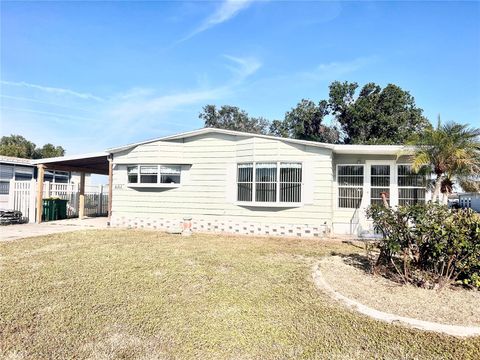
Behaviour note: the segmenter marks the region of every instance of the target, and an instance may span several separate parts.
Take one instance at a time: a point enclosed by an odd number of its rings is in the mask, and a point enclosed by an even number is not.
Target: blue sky
[[[293,2],[271,1],[175,2],[10,2],[1,1],[1,135],[20,134],[39,144],[49,142],[64,146],[69,154],[96,151],[109,147],[203,127],[197,115],[204,104],[227,104],[239,106],[252,115],[278,120],[303,97],[317,101],[328,97],[328,85],[335,80],[355,81],[362,85],[370,81],[383,85],[394,83],[411,92],[427,117],[434,122],[439,112],[443,118],[480,127],[480,2]]]

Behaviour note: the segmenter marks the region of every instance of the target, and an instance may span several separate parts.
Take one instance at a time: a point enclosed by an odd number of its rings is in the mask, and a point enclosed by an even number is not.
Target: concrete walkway
[[[91,229],[104,229],[108,228],[107,223],[107,217],[97,217],[95,218],[86,218],[81,220],[77,218],[49,222],[45,222],[40,224],[31,223],[27,224],[20,224],[0,226],[0,241],[9,241],[27,237],[39,236],[57,233]]]

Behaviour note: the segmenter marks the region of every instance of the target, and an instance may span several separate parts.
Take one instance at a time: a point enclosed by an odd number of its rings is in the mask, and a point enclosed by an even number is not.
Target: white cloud
[[[194,36],[215,26],[222,23],[227,21],[234,17],[240,12],[250,6],[253,0],[224,0],[221,4],[215,11],[215,12],[208,17],[193,31],[188,35],[180,40],[178,42],[182,42],[189,39]]]
[[[17,82],[7,81],[1,80],[0,83],[4,85],[28,88],[58,95],[62,95],[71,96],[82,99],[87,100],[93,100],[101,102],[105,100],[103,98],[87,93],[82,93],[68,89],[62,88],[50,87],[24,82]]]
[[[85,122],[89,122],[94,123],[96,119],[73,115],[62,113],[46,111],[34,110],[36,109],[20,108],[2,106],[2,110],[6,110],[19,112],[23,112],[41,115],[46,115],[53,118],[62,119],[79,120]]]
[[[242,58],[229,55],[224,55],[225,58],[232,62],[238,66],[227,66],[233,73],[237,75],[238,79],[241,80],[251,75],[257,71],[263,64],[256,58],[252,57],[248,57]]]
[[[2,118],[1,129],[2,133],[18,133],[31,136],[31,140],[40,143],[51,142],[66,147],[69,153],[79,150],[85,152],[99,150],[120,144],[142,139],[153,133],[157,136],[174,132],[185,131],[201,124],[196,115],[201,107],[209,102],[217,102],[226,99],[237,91],[261,66],[261,62],[256,58],[225,55],[226,62],[225,66],[231,70],[232,75],[223,82],[213,86],[205,79],[199,85],[177,92],[160,93],[155,89],[136,87],[100,98],[90,94],[80,93],[70,90],[44,86],[23,82],[17,82],[19,89],[5,88],[11,94],[1,94],[2,104],[0,110]],[[11,85],[11,81],[4,85]],[[91,141],[85,142],[88,137]],[[66,95],[70,96],[67,101]]]
[[[325,80],[334,79],[344,75],[352,73],[358,70],[374,63],[378,61],[378,56],[370,56],[368,57],[361,57],[348,61],[342,61],[326,63],[319,64],[313,71],[301,73],[304,77],[313,80]]]
[[[190,105],[206,101],[214,100],[220,98],[228,92],[228,87],[219,87],[215,88],[202,90],[195,90],[172,94],[165,95],[149,98],[140,98],[130,101],[121,102],[120,104],[116,104],[109,112],[112,117],[121,119],[127,121],[150,115],[158,115],[173,111],[178,107]]]
[[[125,122],[134,121],[140,118],[144,120],[146,117],[157,116],[173,111],[186,106],[204,103],[207,101],[214,101],[227,97],[234,89],[234,88],[244,82],[247,78],[255,73],[262,65],[260,61],[253,57],[236,57],[228,55],[223,56],[234,64],[226,66],[235,74],[234,78],[222,85],[214,87],[205,87],[182,92],[157,96],[153,96],[149,92],[145,92],[144,96],[138,96],[134,98],[130,98],[121,97],[123,101],[115,103],[108,115]],[[142,91],[134,91],[137,95],[141,95]]]

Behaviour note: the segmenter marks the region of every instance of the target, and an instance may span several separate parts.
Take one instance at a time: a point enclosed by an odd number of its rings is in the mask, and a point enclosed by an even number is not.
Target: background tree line
[[[49,142],[41,147],[37,147],[34,143],[19,135],[12,135],[8,136],[3,136],[0,140],[0,155],[23,158],[36,159],[62,156],[66,153],[62,146],[55,146]]]
[[[299,139],[331,143],[360,144],[403,144],[414,135],[431,127],[429,121],[422,115],[423,110],[416,106],[414,98],[409,92],[402,89],[398,85],[389,84],[383,88],[373,82],[365,85],[357,92],[360,86],[356,83],[334,81],[329,87],[329,99],[316,102],[308,99],[303,99],[293,108],[285,113],[284,119],[269,121],[262,117],[250,117],[247,112],[234,106],[227,105],[221,106],[218,110],[215,105],[206,105],[198,117],[204,120],[204,126]],[[324,124],[327,116],[332,118],[332,125]]]

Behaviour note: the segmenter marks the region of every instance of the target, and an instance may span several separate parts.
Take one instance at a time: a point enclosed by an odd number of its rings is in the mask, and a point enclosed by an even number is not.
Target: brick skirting
[[[294,237],[324,237],[329,235],[326,233],[327,225],[293,224],[265,224],[240,221],[229,219],[202,219],[192,218],[191,222],[193,232],[202,232],[223,233],[247,235],[264,235]],[[182,219],[175,220],[171,219],[143,218],[134,217],[112,216],[111,227],[135,228],[154,229],[165,231],[180,231],[183,223]]]

